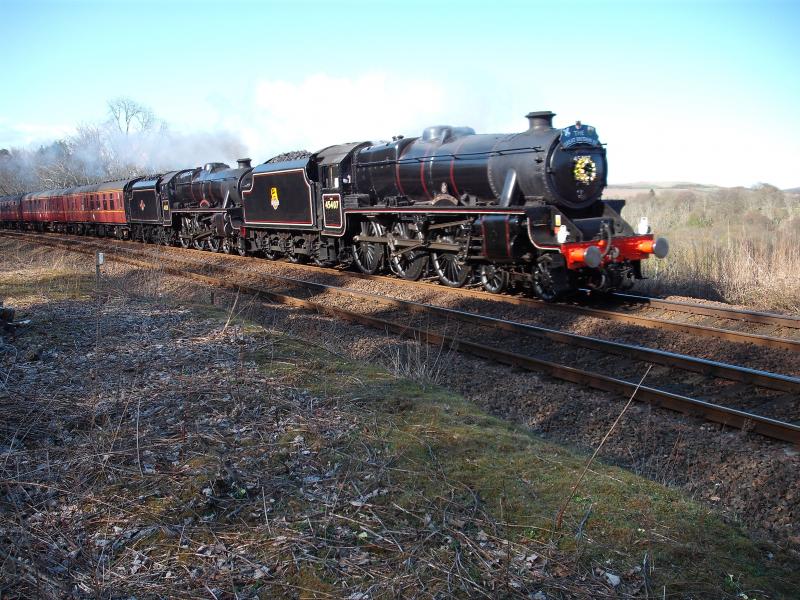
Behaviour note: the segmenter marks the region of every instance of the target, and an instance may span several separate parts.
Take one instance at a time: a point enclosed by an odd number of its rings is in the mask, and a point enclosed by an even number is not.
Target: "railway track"
[[[549,303],[536,299],[506,294],[492,294],[484,291],[466,287],[461,289],[447,288],[464,296],[513,305],[580,315],[649,328],[760,346],[800,352],[800,334],[797,338],[742,331],[726,327],[676,321],[672,319],[639,314],[625,310],[625,306],[643,306],[674,313],[682,313],[758,326],[765,325],[792,330],[800,330],[800,317],[679,301],[661,299],[631,294],[618,293],[600,295],[600,302],[612,301],[618,303],[616,307],[596,306],[597,302],[592,296],[588,302],[574,302]],[[386,275],[370,275],[353,271],[303,264],[292,263],[290,267],[309,272],[331,275],[335,274],[363,280],[389,281],[393,284],[414,288],[443,289],[439,284],[427,281],[410,281]],[[44,234],[52,239],[87,239],[74,236],[60,236],[56,238],[51,234]],[[248,261],[253,258],[229,255],[231,260]],[[43,234],[9,232],[18,235],[28,235],[41,239]],[[135,243],[107,240],[117,245],[126,245]],[[185,251],[192,254],[201,251],[190,249]]]
[[[624,356],[630,359],[752,384],[763,388],[796,394],[800,389],[799,378],[626,344],[593,338],[475,314],[271,274],[242,273],[230,267],[197,263],[161,247],[109,244],[103,240],[30,236],[37,242],[90,254],[99,249],[115,251],[108,258],[136,266],[151,268],[155,264],[165,272],[209,285],[240,291],[267,300],[324,314],[433,344],[448,347],[486,359],[550,375],[559,379],[618,394],[630,395],[637,385],[629,381],[524,354],[513,352],[449,334],[409,325],[407,317],[400,322],[339,307],[330,302],[319,303],[320,296],[347,298],[365,300],[388,306],[406,315],[413,313],[490,328],[519,335],[531,336],[563,344]],[[800,426],[790,423],[660,389],[646,386],[638,389],[637,398],[665,408],[697,416],[735,428],[751,430],[766,436],[800,445]],[[306,297],[275,290],[274,284],[304,292]],[[257,285],[246,284],[241,281],[243,275],[257,280]],[[262,284],[267,281],[273,283],[271,288]]]
[[[762,346],[800,352],[800,340],[757,333],[739,331],[722,327],[680,322],[658,317],[638,315],[615,308],[600,308],[578,303],[549,303],[536,299],[506,294],[492,294],[481,290],[461,288],[456,291],[465,296],[514,305],[571,313],[651,328]],[[623,303],[644,305],[665,310],[754,324],[763,324],[800,330],[800,317],[788,316],[723,307],[710,307],[702,304],[665,300],[627,294],[613,294],[604,296]],[[386,275],[370,275],[353,271],[346,271],[303,264],[291,264],[296,268],[311,272],[327,274],[338,272],[357,279],[384,281],[388,279],[394,284],[412,287],[441,288],[439,284],[426,281],[410,281]],[[233,256],[237,260],[247,260],[246,257]]]
[[[591,304],[572,302],[550,303],[532,298],[507,294],[494,294],[481,290],[467,288],[446,288],[463,295],[507,304],[559,311],[669,331],[674,331],[704,337],[708,337],[800,352],[800,337],[796,339],[734,330],[729,328],[690,323],[678,322],[668,319],[635,314],[621,309],[624,305],[645,306],[666,311],[708,317],[754,325],[767,325],[781,328],[800,329],[800,317],[717,306],[655,298],[631,294],[616,293],[600,295],[600,302],[611,300],[621,305],[616,307],[598,307],[593,297],[587,296]],[[325,274],[338,273],[362,280],[386,281],[405,286],[431,288],[441,290],[442,286],[432,281],[410,281],[387,275],[370,275],[359,272],[304,264],[292,264],[293,268]],[[235,260],[248,260],[248,258],[232,255]]]
[[[800,329],[800,316],[778,314],[695,303],[670,300],[625,293],[611,293],[608,297],[621,302],[643,305],[670,311],[683,312],[696,315],[703,315],[727,319],[794,329]]]

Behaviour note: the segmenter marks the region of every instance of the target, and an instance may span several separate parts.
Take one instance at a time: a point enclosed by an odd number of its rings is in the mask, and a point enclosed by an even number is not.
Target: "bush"
[[[701,192],[660,191],[654,196],[641,194],[629,200],[622,215],[631,222],[647,214],[656,234],[670,239],[671,254],[662,261],[652,259],[645,262],[644,273],[649,279],[640,283],[637,289],[648,293],[689,295],[748,305],[763,309],[800,310],[800,198],[797,194],[786,194],[765,183],[751,188],[723,188]]]

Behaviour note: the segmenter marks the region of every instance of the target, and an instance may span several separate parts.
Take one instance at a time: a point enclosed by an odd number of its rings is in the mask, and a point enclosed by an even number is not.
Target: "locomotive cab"
[[[317,170],[317,180],[319,187],[318,212],[322,217],[321,225],[325,234],[338,237],[343,235],[346,225],[344,211],[346,198],[351,194],[353,186],[352,164],[354,155],[359,149],[369,146],[369,142],[358,142],[331,146],[323,149],[314,154]],[[356,197],[355,202],[359,203]]]

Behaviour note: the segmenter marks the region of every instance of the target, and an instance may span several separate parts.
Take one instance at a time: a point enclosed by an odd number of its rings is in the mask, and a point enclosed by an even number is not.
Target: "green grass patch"
[[[587,460],[586,456],[545,441],[526,431],[488,415],[459,396],[441,389],[394,378],[375,366],[357,364],[296,339],[277,334],[269,346],[252,356],[274,377],[288,377],[313,393],[359,398],[364,407],[363,420],[367,430],[356,430],[355,438],[397,456],[391,481],[398,492],[383,500],[411,510],[423,500],[446,496],[465,505],[478,501],[502,524],[500,534],[514,541],[536,540],[575,556],[580,569],[612,565],[614,572],[626,572],[642,564],[645,554],[654,570],[650,575],[654,588],[671,594],[702,593],[716,597],[747,592],[750,598],[763,597],[751,590],[767,590],[770,597],[789,597],[800,585],[800,577],[778,558],[768,559],[767,550],[753,543],[742,529],[680,493],[616,467],[596,462],[568,507],[561,531],[554,531],[554,518]],[[580,538],[575,533],[586,518]]]

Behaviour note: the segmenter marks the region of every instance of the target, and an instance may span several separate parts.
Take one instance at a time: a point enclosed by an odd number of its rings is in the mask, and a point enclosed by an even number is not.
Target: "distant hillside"
[[[703,194],[725,189],[736,189],[712,184],[703,184],[690,182],[670,181],[640,181],[642,182],[618,183],[611,183],[606,189],[604,193],[604,198],[631,198],[639,194],[648,193],[651,189],[656,192],[670,191],[674,192],[687,191],[691,191],[695,193]],[[800,187],[794,187],[781,190],[785,193],[790,194],[800,194]]]
[[[713,184],[706,184],[678,181],[639,181],[641,182],[619,183],[612,183],[609,187],[616,188],[627,189],[631,188],[664,189],[685,189],[708,188],[715,189],[721,187]]]
[[[633,182],[635,183],[610,184],[604,192],[603,198],[616,198],[627,199],[632,198],[640,194],[645,194],[652,190],[656,192],[671,191],[669,192],[691,191],[695,193],[706,194],[722,188],[719,186],[686,182]]]
[[[689,182],[681,182],[659,181],[645,182],[619,183],[612,183],[606,189],[603,195],[604,198],[614,198],[629,199],[641,194],[646,194],[651,190],[657,193],[662,192],[675,192],[690,191],[696,194],[702,195],[728,189],[750,189],[741,187],[735,188],[728,188],[711,184],[701,184]],[[785,194],[800,195],[800,186],[782,190]]]

